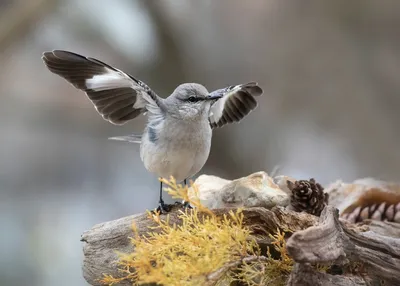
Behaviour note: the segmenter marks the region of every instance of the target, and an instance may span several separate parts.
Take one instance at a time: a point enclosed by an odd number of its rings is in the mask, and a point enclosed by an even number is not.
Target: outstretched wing
[[[47,68],[53,73],[58,75],[66,80],[76,88],[85,92],[90,100],[94,105],[99,114],[106,120],[115,125],[121,125],[143,113],[149,111],[156,114],[161,112],[159,105],[160,98],[144,83],[127,74],[96,59],[70,52],[61,50],[56,50],[49,52],[44,52],[42,58]]]
[[[209,95],[214,96],[222,95],[222,97],[215,102],[211,107],[209,117],[210,124],[212,128],[222,127],[223,125],[235,122],[238,122],[258,106],[255,97],[262,95],[263,91],[256,82],[249,82],[251,83],[242,84],[234,86],[230,86],[225,88],[214,91]]]

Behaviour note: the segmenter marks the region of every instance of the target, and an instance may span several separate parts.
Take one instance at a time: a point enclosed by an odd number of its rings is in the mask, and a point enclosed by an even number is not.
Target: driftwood
[[[103,223],[97,225],[83,234],[81,239],[84,243],[83,252],[84,250],[83,273],[84,277],[90,285],[102,285],[97,281],[102,278],[103,273],[110,274],[116,277],[121,277],[117,270],[117,258],[116,251],[127,253],[133,251],[128,237],[133,236],[132,227],[133,220],[140,234],[144,234],[149,231],[148,226],[155,226],[155,223],[149,219],[147,214],[140,214],[122,218],[117,220]],[[265,245],[269,245],[270,241],[268,234],[276,232],[277,228],[283,229],[300,230],[311,226],[317,223],[318,218],[309,214],[286,211],[282,208],[275,208],[271,210],[263,208],[255,207],[244,210],[245,224],[252,230],[257,241],[261,246]],[[169,214],[171,223],[180,223],[177,211],[173,211]],[[231,209],[219,209],[213,211],[219,215],[223,215]],[[162,214],[160,218],[165,218]]]
[[[291,276],[288,282],[288,285],[295,286],[300,285],[304,286],[309,285],[317,286],[320,285],[327,286],[358,285],[368,285],[362,277],[352,275],[348,276],[336,275],[332,275],[319,272],[314,269],[308,264],[296,264],[291,274]]]
[[[291,275],[289,285],[380,285],[376,283],[384,282],[384,285],[400,285],[400,236],[395,237],[382,235],[389,232],[393,235],[396,235],[395,229],[400,229],[394,224],[383,223],[371,224],[380,227],[375,227],[373,231],[365,227],[353,227],[339,221],[338,212],[335,208],[328,206],[324,210],[317,225],[295,233],[287,240],[287,249],[289,254],[295,261],[299,263]],[[332,276],[312,271],[309,266],[305,266],[304,263],[334,263],[340,265],[348,264],[350,265],[360,265],[365,278],[363,282],[353,277],[343,277],[339,280]],[[389,225],[388,231],[383,225]],[[307,273],[307,279],[304,273]]]
[[[258,207],[244,209],[245,224],[250,228],[261,247],[270,245],[270,239],[268,234],[276,232],[277,228],[284,230],[289,229],[295,232],[287,241],[287,250],[296,263],[287,285],[378,285],[383,280],[386,284],[381,285],[400,285],[400,228],[397,224],[381,222],[365,222],[361,225],[353,225],[339,220],[337,210],[329,205],[324,210],[320,218],[304,213],[299,213],[285,209],[281,207],[276,207],[271,210]],[[133,251],[129,238],[132,234],[132,221],[136,223],[139,233],[144,234],[148,231],[148,226],[154,226],[154,222],[148,219],[147,214],[139,214],[104,223],[99,224],[84,233],[81,239],[84,243],[83,275],[90,285],[101,285],[99,281],[104,273],[119,277],[117,269],[117,251],[126,253]],[[342,269],[357,269],[356,273],[345,271],[339,275],[318,272],[311,264],[316,263],[334,265]],[[179,224],[178,214],[176,210],[170,213],[170,221]],[[219,216],[227,213],[229,209],[214,210]],[[119,285],[131,285],[128,283]]]

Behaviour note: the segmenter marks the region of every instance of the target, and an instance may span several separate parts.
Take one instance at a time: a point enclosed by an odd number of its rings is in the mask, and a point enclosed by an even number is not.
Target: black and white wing
[[[214,91],[210,94],[211,97],[221,95],[223,96],[215,102],[211,107],[209,117],[210,124],[212,128],[222,127],[223,125],[235,122],[239,122],[241,120],[248,114],[258,106],[255,97],[262,95],[263,91],[256,82],[249,82],[251,83],[242,84],[234,86],[230,86],[225,88]]]
[[[94,105],[99,114],[106,120],[115,125],[121,125],[143,113],[149,111],[156,115],[161,112],[158,104],[160,99],[145,83],[105,63],[93,58],[87,57],[71,52],[60,50],[55,50],[50,52],[44,52],[42,58],[47,68],[53,73],[58,75],[66,80],[76,88],[85,92],[90,100]]]

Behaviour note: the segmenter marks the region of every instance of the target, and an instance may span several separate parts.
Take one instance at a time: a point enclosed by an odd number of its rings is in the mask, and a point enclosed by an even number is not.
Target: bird
[[[124,136],[111,137],[108,139],[131,142],[140,144],[140,159],[148,171],[162,178],[168,178],[172,177],[178,182],[183,182],[195,175],[203,168],[209,156],[213,131],[230,123],[239,122],[258,106],[256,98],[263,94],[263,89],[254,81],[243,84],[231,85],[209,92],[204,85],[197,83],[183,83],[177,86],[171,94],[164,98],[159,96],[144,82],[125,72],[97,59],[62,49],[42,52],[42,59],[48,70],[64,79],[77,89],[83,91],[94,106],[95,110],[101,115],[103,119],[114,125],[122,125],[141,115],[147,116],[147,122],[142,133],[134,133]],[[160,179],[159,200],[157,210],[163,213],[168,212],[170,208],[164,201],[162,195],[163,185]]]

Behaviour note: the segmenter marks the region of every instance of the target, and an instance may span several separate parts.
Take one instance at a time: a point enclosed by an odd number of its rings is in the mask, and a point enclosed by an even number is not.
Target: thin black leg
[[[192,208],[190,205],[190,203],[186,201],[184,201],[183,204],[183,208]],[[187,179],[184,179],[184,184],[187,185]]]
[[[160,183],[159,198],[159,204],[164,204],[164,202],[162,196],[162,188],[163,184],[161,181]]]
[[[162,182],[160,182],[159,199],[159,205],[157,209],[157,211],[161,213],[162,214],[164,214],[170,211],[170,206],[166,204],[165,203],[162,197],[163,188],[161,187],[163,186]]]

